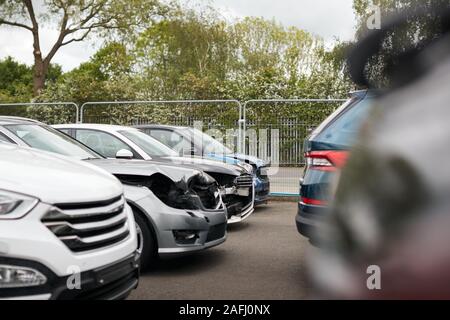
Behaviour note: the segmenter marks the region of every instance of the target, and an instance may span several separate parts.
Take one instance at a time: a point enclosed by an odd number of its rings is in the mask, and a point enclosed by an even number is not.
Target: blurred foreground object
[[[414,13],[414,17],[439,20],[442,33],[429,39],[415,48],[398,53],[390,67],[390,87],[376,103],[371,119],[364,127],[357,144],[341,177],[322,249],[318,250],[313,258],[311,268],[320,297],[329,298],[366,299],[450,299],[450,182],[450,115],[450,37],[449,32],[450,10],[446,7],[432,12]],[[407,22],[400,19],[369,35],[351,54],[349,62],[352,75],[356,83],[371,85],[364,75],[368,62],[376,53],[391,30]]]

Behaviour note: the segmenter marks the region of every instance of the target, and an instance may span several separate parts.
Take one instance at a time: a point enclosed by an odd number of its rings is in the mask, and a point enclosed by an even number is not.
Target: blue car
[[[302,235],[313,240],[320,240],[320,228],[328,212],[328,205],[333,199],[333,187],[336,183],[340,169],[345,165],[351,148],[356,140],[359,130],[370,113],[376,93],[369,91],[359,91],[351,93],[350,99],[339,108],[318,127],[312,133],[305,142],[305,150],[306,166],[303,177],[300,182],[300,198],[296,220],[297,229]]]
[[[252,156],[234,153],[228,148],[221,143],[210,136],[196,129],[186,127],[159,125],[140,125],[135,127],[143,131],[172,149],[183,155],[192,155],[225,162],[231,164],[247,163],[253,167],[255,194],[255,206],[267,203],[270,193],[270,182],[266,170],[270,163]]]

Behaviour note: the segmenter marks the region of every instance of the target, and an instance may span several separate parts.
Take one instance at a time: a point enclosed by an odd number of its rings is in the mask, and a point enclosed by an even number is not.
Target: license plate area
[[[237,194],[240,196],[244,196],[246,197],[250,195],[250,188],[241,188],[237,189]]]
[[[95,278],[98,284],[106,284],[112,282],[121,278],[137,270],[138,268],[137,263],[133,257],[123,261],[117,264],[101,269],[95,271]]]

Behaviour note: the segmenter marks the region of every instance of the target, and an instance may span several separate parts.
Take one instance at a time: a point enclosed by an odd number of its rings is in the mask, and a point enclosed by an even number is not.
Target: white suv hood
[[[122,185],[116,178],[99,168],[61,156],[31,149],[0,143],[0,189],[21,193],[38,198],[42,201],[51,204],[89,202],[111,199],[120,195],[123,191]]]

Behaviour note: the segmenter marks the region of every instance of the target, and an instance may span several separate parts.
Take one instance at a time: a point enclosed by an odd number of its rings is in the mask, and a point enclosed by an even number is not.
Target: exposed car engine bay
[[[199,173],[186,180],[185,179],[175,182],[166,176],[160,173],[156,173],[149,177],[137,175],[125,175],[119,174],[115,176],[123,183],[128,185],[148,187],[162,202],[168,206],[178,209],[187,209],[194,210],[198,209],[215,210],[220,208],[223,204],[218,184],[212,177],[204,173]]]
[[[231,218],[232,216],[241,214],[247,208],[252,205],[253,201],[253,177],[249,174],[243,174],[237,177],[232,175],[223,174],[212,172],[207,173],[214,178],[218,182],[221,187],[221,192],[223,200],[226,205],[228,213],[228,218]]]

